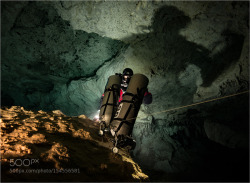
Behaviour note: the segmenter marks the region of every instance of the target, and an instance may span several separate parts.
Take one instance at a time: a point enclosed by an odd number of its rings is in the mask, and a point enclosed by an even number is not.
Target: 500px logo
[[[29,166],[33,164],[39,164],[39,159],[10,159],[10,166],[14,167],[12,166],[19,166],[17,167],[24,166]]]

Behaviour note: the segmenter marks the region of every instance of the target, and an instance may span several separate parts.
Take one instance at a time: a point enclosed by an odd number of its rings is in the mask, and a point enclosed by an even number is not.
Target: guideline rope
[[[208,100],[204,101],[191,104],[183,106],[173,108],[161,111],[148,114],[147,115],[147,116],[151,116],[153,115],[167,112],[180,109],[187,108],[187,107],[199,105],[204,103],[208,103],[210,102],[219,100],[232,97],[234,96],[241,95],[247,93],[249,93],[249,90],[245,91],[229,95],[221,97]],[[137,118],[132,118],[128,120],[136,119]],[[137,119],[140,119],[138,116]]]

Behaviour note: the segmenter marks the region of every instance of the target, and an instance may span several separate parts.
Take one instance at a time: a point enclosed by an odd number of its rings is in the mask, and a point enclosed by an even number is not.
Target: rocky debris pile
[[[70,117],[65,115],[59,110],[50,112],[38,111],[26,111],[23,107],[13,106],[10,108],[1,108],[1,153],[2,181],[80,181],[148,181],[148,176],[142,172],[140,168],[132,159],[128,154],[113,154],[110,149],[111,143],[103,140],[103,138],[97,135],[98,125],[83,115],[76,117]]]

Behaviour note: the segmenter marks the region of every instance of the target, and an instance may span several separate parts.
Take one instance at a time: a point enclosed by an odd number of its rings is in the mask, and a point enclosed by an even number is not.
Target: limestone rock
[[[60,112],[37,112],[27,111],[21,107],[16,106],[11,108],[1,108],[1,166],[2,170],[1,177],[1,181],[31,181],[35,182],[40,181],[92,181],[149,181],[148,176],[142,172],[138,164],[133,161],[129,154],[112,154],[109,142],[103,143],[101,139],[97,134],[98,128],[94,122],[88,119],[80,119],[76,117],[71,117],[64,115]]]

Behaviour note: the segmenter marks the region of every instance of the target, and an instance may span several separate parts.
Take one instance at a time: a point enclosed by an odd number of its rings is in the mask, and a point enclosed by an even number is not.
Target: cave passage
[[[134,1],[72,1],[52,2],[28,1],[12,2],[2,1],[1,6],[1,107],[20,106],[32,111],[48,111],[59,110],[67,116],[74,116],[85,115],[92,120],[99,108],[99,102],[109,76],[122,72],[124,68],[132,68],[134,72],[143,74],[149,78],[148,90],[153,94],[153,102],[149,105],[142,104],[133,131],[133,138],[137,141],[135,150],[131,153],[134,159],[149,176],[151,181],[249,181],[249,91],[249,66],[249,2],[234,1],[216,2]],[[193,104],[209,100],[213,101],[197,105]],[[241,95],[235,95],[243,92],[247,92]]]

